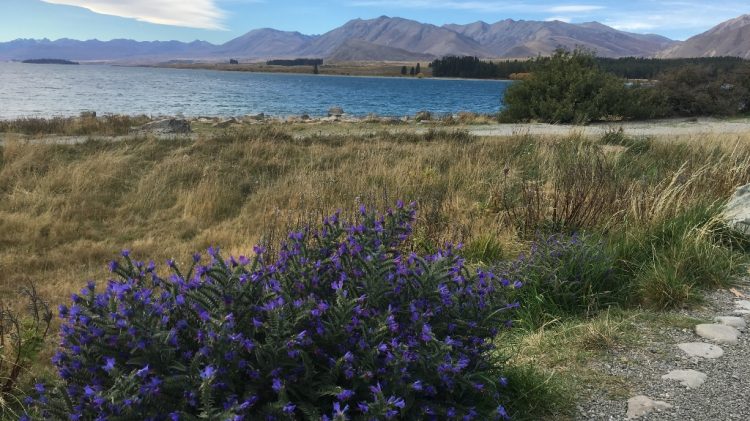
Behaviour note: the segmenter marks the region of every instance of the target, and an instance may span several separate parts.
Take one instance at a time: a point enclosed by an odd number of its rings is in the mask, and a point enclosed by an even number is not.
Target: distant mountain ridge
[[[675,42],[667,38],[656,35],[641,35],[620,31],[596,22],[574,24],[558,21],[516,21],[508,19],[490,25],[482,21],[467,25],[446,25],[445,27],[476,40],[491,54],[498,57],[528,57],[540,54],[549,55],[558,47],[574,48],[579,47],[590,49],[605,57],[650,56]]]
[[[652,57],[658,55],[689,54],[711,54],[702,50],[703,44],[686,42],[680,43],[658,35],[645,35],[620,31],[597,22],[574,24],[558,21],[518,21],[507,19],[491,24],[482,21],[464,25],[453,24],[438,26],[396,17],[381,16],[370,20],[355,19],[322,35],[306,35],[298,32],[282,31],[269,28],[257,29],[220,45],[199,41],[188,43],[173,41],[142,42],[119,39],[110,41],[61,39],[56,41],[21,39],[0,44],[0,60],[23,60],[47,57],[81,61],[104,61],[141,63],[186,60],[202,61],[259,60],[304,57],[324,58],[328,61],[394,61],[427,60],[448,55],[468,55],[483,58],[523,58],[550,54],[558,47],[585,47],[604,57]],[[730,55],[749,56],[750,50],[750,30],[747,25],[729,22],[721,24],[732,28],[714,31],[715,39],[739,26],[737,37],[744,37],[747,43],[728,41],[732,48],[715,47],[716,51],[729,51]],[[715,43],[724,43],[724,39],[718,39]]]
[[[750,13],[724,22],[701,34],[695,36],[683,42],[666,49],[657,56],[667,58],[702,57],[735,56],[750,59]]]

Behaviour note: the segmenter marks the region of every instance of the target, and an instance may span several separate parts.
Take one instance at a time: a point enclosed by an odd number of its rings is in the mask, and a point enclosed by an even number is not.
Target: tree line
[[[718,72],[727,72],[745,64],[746,60],[736,57],[718,57],[671,59],[643,58],[634,57],[614,58],[595,57],[594,62],[602,71],[613,74],[619,77],[631,79],[655,79],[663,73],[677,70],[686,66],[707,66]],[[526,60],[484,61],[472,56],[448,56],[432,61],[431,66],[434,77],[448,77],[490,79],[510,79],[523,74],[530,73],[542,66],[552,58],[540,57],[536,59]]]
[[[616,60],[596,58],[591,52],[579,50],[572,51],[558,50],[552,57],[538,58],[529,62],[532,75],[508,87],[504,95],[504,108],[501,113],[501,120],[509,122],[532,121],[555,123],[584,123],[595,121],[639,120],[669,117],[727,116],[750,114],[750,61],[728,58],[671,60],[669,66],[661,66],[662,61],[647,59]],[[624,71],[635,72],[638,65],[643,65],[639,71],[653,71],[656,81],[628,82],[624,77]],[[621,66],[619,73],[602,64],[636,63],[633,67]],[[653,63],[655,67],[649,69],[648,65]]]

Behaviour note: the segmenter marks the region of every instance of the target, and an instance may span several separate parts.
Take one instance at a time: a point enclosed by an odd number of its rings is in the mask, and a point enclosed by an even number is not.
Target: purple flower
[[[213,378],[216,372],[216,369],[210,365],[207,365],[202,371],[201,369],[200,375],[201,379],[206,380]]]
[[[350,406],[346,405],[342,408],[340,402],[334,402],[333,405],[333,415],[335,418],[338,417],[345,417],[349,407]]]
[[[278,393],[282,390],[283,386],[283,382],[278,378],[274,378],[272,381],[272,389],[277,393]]]
[[[148,364],[142,368],[137,371],[136,374],[138,377],[143,378],[148,375],[150,369]]]
[[[94,389],[90,386],[88,385],[84,387],[84,392],[85,396],[90,397],[91,397],[96,393]]]
[[[290,402],[283,407],[283,412],[291,414],[295,411],[296,407],[297,406]]]
[[[114,359],[116,358],[109,357],[105,357],[105,364],[102,366],[103,370],[109,373],[110,372],[114,369],[116,360]]]
[[[427,342],[433,339],[433,335],[432,333],[431,326],[430,325],[425,323],[422,327],[421,333],[420,335],[420,339],[426,342]]]
[[[369,411],[369,407],[367,403],[365,402],[359,402],[357,405],[358,408],[360,412],[365,413],[366,413]]]
[[[348,389],[343,390],[337,394],[337,399],[340,401],[346,401],[350,399],[354,396],[354,392],[353,391]]]

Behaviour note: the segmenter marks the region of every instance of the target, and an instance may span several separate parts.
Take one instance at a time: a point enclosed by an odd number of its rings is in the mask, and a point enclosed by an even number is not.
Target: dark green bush
[[[750,104],[750,65],[739,66],[729,69],[722,69],[705,65],[691,65],[665,72],[660,75],[655,91],[663,100],[669,114],[676,116],[733,116],[747,111]]]
[[[550,58],[539,58],[532,74],[529,78],[512,85],[506,90],[504,98],[505,106],[501,113],[501,121],[536,121],[552,123],[576,123],[580,124],[596,121],[622,118],[627,110],[626,106],[633,96],[632,91],[627,88],[624,80],[601,70],[592,54],[581,50],[569,51],[560,49]]]
[[[603,242],[597,240],[592,236],[575,234],[568,236],[558,234],[548,237],[543,237],[534,242],[530,253],[513,262],[500,264],[498,272],[508,279],[517,279],[523,282],[523,287],[516,290],[516,296],[523,304],[518,312],[520,323],[526,328],[537,328],[559,319],[573,317],[588,317],[616,301],[621,286],[614,271],[616,261],[608,252]]]

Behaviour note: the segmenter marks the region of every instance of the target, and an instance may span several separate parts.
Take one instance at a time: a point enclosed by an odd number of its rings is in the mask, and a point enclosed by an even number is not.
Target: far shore
[[[322,75],[343,76],[371,76],[417,78],[431,77],[432,73],[428,62],[419,62],[421,69],[421,76],[401,75],[402,66],[409,68],[417,65],[418,61],[410,62],[354,62],[328,63],[318,66],[318,74]],[[263,73],[314,74],[314,66],[291,66],[269,65],[262,63],[243,63],[239,64],[219,63],[158,63],[144,66],[148,67],[229,71]]]
[[[395,74],[386,67],[373,66],[370,70],[365,66],[361,66],[331,65],[326,69],[319,67],[319,73],[315,74],[306,66],[287,66],[251,65],[205,64],[139,64],[127,65],[113,64],[128,67],[139,67],[173,69],[192,70],[204,70],[269,74],[290,74],[304,76],[322,76],[378,78],[395,78],[419,80],[423,79],[443,81],[472,81],[515,82],[510,79],[490,79],[447,77],[434,77],[430,74],[418,76]],[[386,69],[380,73],[379,69]]]

